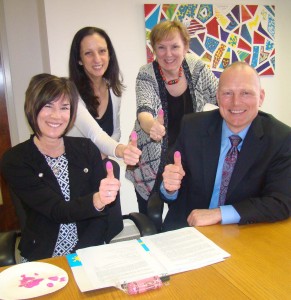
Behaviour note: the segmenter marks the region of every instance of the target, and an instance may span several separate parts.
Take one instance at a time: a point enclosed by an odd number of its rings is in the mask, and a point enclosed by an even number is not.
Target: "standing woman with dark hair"
[[[101,151],[104,157],[110,156],[123,158],[124,162],[129,165],[135,165],[138,161],[141,154],[141,151],[131,143],[127,145],[120,144],[119,141],[121,135],[120,128],[120,106],[121,98],[124,87],[115,51],[110,38],[104,30],[94,27],[86,27],[79,30],[74,37],[71,46],[69,62],[69,70],[70,78],[77,86],[80,96],[79,105],[75,125],[68,135],[79,136],[84,136],[91,139]]]

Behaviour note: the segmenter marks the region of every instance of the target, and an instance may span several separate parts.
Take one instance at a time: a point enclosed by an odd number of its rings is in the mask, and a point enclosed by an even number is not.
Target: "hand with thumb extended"
[[[134,131],[132,131],[130,141],[128,145],[124,148],[123,155],[123,159],[126,165],[134,166],[137,164],[142,153],[140,149],[137,148],[137,141],[138,137],[136,132]]]
[[[159,109],[158,112],[157,118],[155,119],[153,124],[150,130],[150,138],[157,142],[161,141],[165,134],[164,119],[164,113],[163,109]]]
[[[105,205],[109,204],[115,200],[118,192],[120,188],[120,181],[116,178],[114,177],[113,166],[111,162],[107,160],[106,164],[106,168],[107,176],[103,179],[102,179],[100,183],[99,192],[95,193],[93,197],[94,206],[98,209],[102,209]]]
[[[181,160],[181,155],[179,151],[174,152],[174,164],[172,164],[166,165],[163,174],[163,181],[165,189],[169,192],[174,192],[180,189],[183,177],[185,176],[185,172],[182,165]]]

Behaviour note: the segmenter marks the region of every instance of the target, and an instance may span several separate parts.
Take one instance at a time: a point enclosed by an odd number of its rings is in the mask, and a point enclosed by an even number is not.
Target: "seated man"
[[[166,202],[171,203],[162,230],[169,230],[187,226],[205,226],[219,223],[224,224],[234,223],[245,224],[260,222],[272,222],[289,218],[291,210],[291,128],[277,120],[272,116],[258,110],[264,100],[265,94],[260,84],[260,79],[256,71],[246,63],[236,62],[225,69],[220,78],[217,93],[217,98],[219,109],[207,112],[190,114],[183,119],[174,157],[174,163],[165,167],[161,187],[161,196]]]

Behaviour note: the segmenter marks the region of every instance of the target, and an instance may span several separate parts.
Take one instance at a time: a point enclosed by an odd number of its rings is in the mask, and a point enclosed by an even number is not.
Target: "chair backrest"
[[[154,223],[156,228],[158,232],[161,232],[163,219],[162,218],[163,216],[164,202],[161,200],[158,192],[154,192],[149,198],[148,200],[147,207],[147,212],[148,216],[153,223]]]
[[[17,232],[15,231],[10,231],[6,232],[0,232],[0,267],[12,265],[16,264],[15,249],[16,240],[17,236]]]

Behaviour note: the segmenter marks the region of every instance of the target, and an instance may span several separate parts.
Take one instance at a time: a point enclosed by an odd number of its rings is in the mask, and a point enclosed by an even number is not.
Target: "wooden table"
[[[234,225],[218,225],[198,228],[202,233],[232,255],[225,261],[199,269],[183,273],[172,275],[168,284],[157,290],[151,291],[138,295],[130,296],[114,288],[109,288],[83,293],[79,291],[65,257],[47,259],[42,261],[54,264],[66,270],[69,276],[69,282],[64,288],[49,295],[41,297],[41,299],[58,299],[62,300],[87,299],[157,299],[161,300],[166,299],[258,299],[291,299],[291,217],[288,220],[271,224],[258,224],[242,226]],[[1,271],[6,268],[0,268]]]

